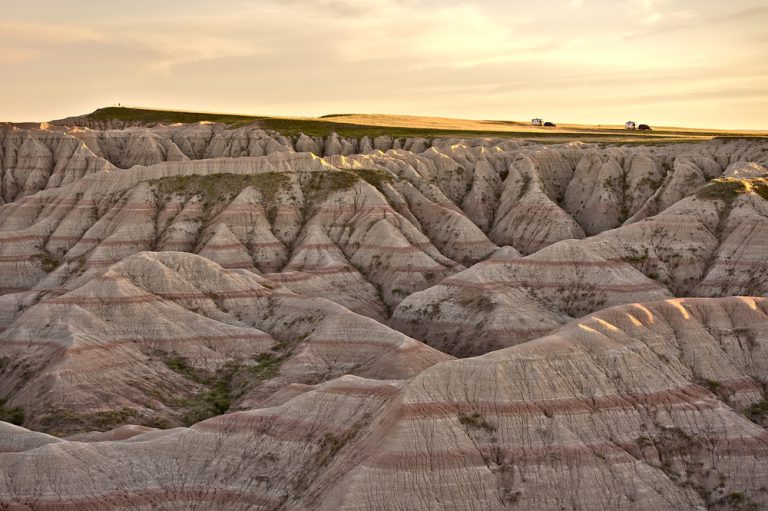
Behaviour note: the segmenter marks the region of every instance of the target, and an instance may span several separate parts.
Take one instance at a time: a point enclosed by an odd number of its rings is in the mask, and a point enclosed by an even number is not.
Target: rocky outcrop
[[[125,440],[85,443],[60,440],[5,425],[0,492],[4,501],[33,508],[115,506],[131,509],[161,506],[170,509],[207,509],[214,506],[230,509],[391,509],[398,506],[422,509],[507,509],[512,506],[546,510],[571,506],[633,509],[730,508],[736,502],[759,508],[766,498],[763,482],[768,475],[768,440],[765,430],[737,412],[761,397],[766,373],[767,303],[758,297],[715,300],[674,300],[621,306],[578,320],[549,336],[482,357],[437,364],[405,383],[344,376],[317,386],[291,386],[270,407],[223,415],[187,428],[143,433]],[[84,485],[80,474],[92,474]]]
[[[552,335],[477,358],[439,364],[414,377],[390,411],[383,441],[377,439],[375,450],[333,489],[324,509],[389,509],[393,502],[416,503],[422,509],[507,509],[513,506],[528,509],[560,509],[567,507],[626,509],[724,509],[744,505],[761,508],[768,497],[762,482],[768,474],[768,433],[738,413],[750,404],[765,398],[766,367],[766,300],[748,298],[731,298],[720,300],[672,300],[612,308],[574,322]]]
[[[408,378],[431,364],[448,359],[445,355],[329,301],[297,295],[282,286],[246,271],[227,271],[203,257],[175,252],[144,253],[128,257],[70,292],[35,304],[0,336],[0,360],[8,361],[0,372],[0,386],[8,406],[24,406],[28,425],[47,431],[68,431],[138,419],[149,425],[174,425],[238,406],[256,406],[263,397],[289,383],[312,384],[347,373],[376,378]]]
[[[84,118],[48,125],[0,128],[0,508],[29,509],[611,509],[761,509],[768,501],[763,482],[768,474],[766,424],[767,320],[768,144],[763,140],[715,140],[699,144],[640,146],[572,143],[544,145],[518,140],[281,135],[258,125],[122,123]]]
[[[538,337],[558,324],[611,305],[633,301],[638,297],[697,296],[767,295],[764,251],[768,229],[765,221],[768,202],[747,180],[744,191],[718,198],[717,191],[728,184],[713,183],[699,195],[682,200],[659,215],[581,240],[562,241],[523,259],[511,251],[503,252],[456,275],[425,291],[409,296],[395,310],[390,324],[442,350],[459,356],[476,355]]]
[[[577,241],[563,241],[522,259],[510,251],[504,251],[491,258],[441,282],[432,288],[409,296],[395,309],[390,325],[425,341],[442,351],[459,356],[473,356],[516,344],[540,336],[571,319],[614,305],[633,301],[637,299],[650,300],[673,296],[666,288],[625,263],[610,262],[584,247]]]
[[[104,159],[96,156],[77,140],[64,134],[43,130],[23,130],[10,127],[0,127],[0,204],[9,203],[25,196],[31,195],[41,190],[66,185],[86,175],[96,172],[115,170],[114,166]]]

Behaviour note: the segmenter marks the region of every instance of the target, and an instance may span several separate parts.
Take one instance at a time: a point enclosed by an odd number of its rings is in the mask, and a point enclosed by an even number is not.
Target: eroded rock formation
[[[653,146],[572,143],[544,145],[518,140],[284,136],[253,124],[236,127],[210,123],[147,126],[131,121],[98,121],[85,117],[31,127],[0,127],[0,509],[382,509],[764,509],[768,504],[768,301],[768,141],[740,139]]]

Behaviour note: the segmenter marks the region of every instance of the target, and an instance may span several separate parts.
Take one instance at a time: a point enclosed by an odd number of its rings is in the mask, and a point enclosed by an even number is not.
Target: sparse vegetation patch
[[[53,256],[47,252],[42,252],[34,256],[40,261],[41,267],[46,273],[49,273],[56,269],[61,263],[59,259]]]
[[[464,426],[470,428],[485,430],[485,431],[492,432],[496,430],[496,427],[488,422],[480,413],[475,413],[471,414],[459,414],[459,422]]]
[[[187,198],[198,196],[204,204],[234,199],[242,190],[248,187],[253,187],[259,190],[267,202],[273,201],[279,192],[288,185],[289,179],[285,173],[270,172],[259,174],[242,174],[220,173],[208,175],[183,175],[158,179],[151,182],[156,188],[159,195],[166,197],[175,195]]]
[[[745,414],[751,421],[764,427],[768,427],[768,398],[761,401],[750,406],[745,412]]]
[[[339,171],[308,172],[304,174],[303,188],[305,194],[310,201],[318,201],[324,199],[338,191],[349,189],[361,180],[360,176],[351,171],[342,170]]]
[[[129,408],[90,413],[79,414],[62,408],[51,408],[40,420],[40,424],[43,430],[55,435],[61,435],[84,431],[105,431],[127,423],[139,423],[143,422],[137,410]]]
[[[376,188],[381,189],[384,184],[392,182],[394,180],[392,174],[386,171],[378,169],[360,169],[353,171],[357,174],[364,180]]]
[[[202,390],[189,398],[178,400],[171,404],[182,411],[181,422],[188,426],[211,417],[227,413],[235,400],[240,397],[252,386],[275,377],[278,373],[282,363],[290,353],[262,353],[254,357],[254,363],[243,363],[230,360],[214,373],[192,367],[185,358],[177,355],[169,356],[156,351],[154,355],[159,357],[173,371],[203,386]]]
[[[705,200],[721,200],[727,203],[731,202],[741,194],[750,193],[756,193],[763,199],[768,200],[768,180],[761,178],[746,179],[724,178],[719,178],[711,181],[697,192],[695,197]]]
[[[25,418],[25,414],[24,410],[20,407],[5,408],[6,400],[4,399],[0,399],[0,421],[7,422],[16,425],[22,425]]]

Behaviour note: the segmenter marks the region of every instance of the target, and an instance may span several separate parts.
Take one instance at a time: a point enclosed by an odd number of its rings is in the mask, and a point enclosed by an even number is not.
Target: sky
[[[618,124],[630,120],[656,125],[734,129],[768,129],[768,2],[762,0],[331,0],[134,0],[127,2],[97,0],[0,0],[0,121],[41,121],[81,114],[118,103],[135,106],[262,115],[313,116],[336,113],[387,113],[485,119],[526,120],[538,116],[556,122]]]

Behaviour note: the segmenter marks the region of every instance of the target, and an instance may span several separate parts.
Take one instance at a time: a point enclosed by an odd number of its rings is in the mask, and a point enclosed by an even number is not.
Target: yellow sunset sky
[[[655,125],[768,130],[768,3],[764,0],[577,0],[502,1],[406,0],[228,0],[38,1],[0,1],[0,121],[41,121],[84,113],[113,104],[249,114],[306,116],[358,112],[520,120],[541,117],[558,122],[618,124],[630,119]]]

